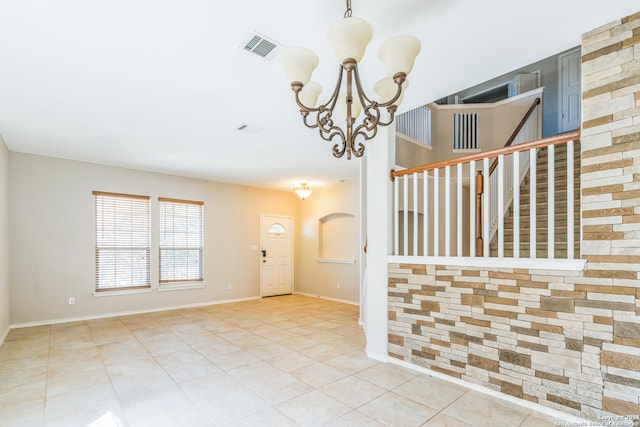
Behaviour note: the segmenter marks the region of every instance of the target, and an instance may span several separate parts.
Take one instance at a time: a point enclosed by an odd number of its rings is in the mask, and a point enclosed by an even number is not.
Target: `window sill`
[[[157,289],[159,292],[174,291],[183,290],[196,289],[200,289],[205,287],[203,282],[194,283],[182,282],[184,283],[179,283],[165,284],[159,285]]]
[[[145,293],[149,293],[154,292],[150,286],[149,288],[139,289],[120,290],[104,291],[99,291],[101,292],[95,291],[93,292],[94,297],[103,297],[123,295],[138,294]]]

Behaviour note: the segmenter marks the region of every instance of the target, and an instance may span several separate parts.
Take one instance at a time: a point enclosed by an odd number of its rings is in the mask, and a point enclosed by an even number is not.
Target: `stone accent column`
[[[607,330],[612,336],[591,343],[596,356],[599,352],[603,382],[602,407],[604,411],[623,415],[640,414],[640,163],[640,12],[596,29],[584,35],[582,41],[583,122],[582,127],[582,255],[588,262],[584,276],[575,287],[587,291],[587,301],[591,300],[584,314],[611,318]]]

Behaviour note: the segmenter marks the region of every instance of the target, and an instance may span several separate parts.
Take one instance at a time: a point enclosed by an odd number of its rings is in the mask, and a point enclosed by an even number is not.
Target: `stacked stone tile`
[[[601,27],[584,35],[582,47],[583,110],[581,183],[582,193],[582,231],[581,254],[587,262],[585,271],[562,271],[441,266],[437,265],[389,264],[389,352],[392,357],[575,415],[591,419],[612,414],[640,416],[640,17],[639,13]]]

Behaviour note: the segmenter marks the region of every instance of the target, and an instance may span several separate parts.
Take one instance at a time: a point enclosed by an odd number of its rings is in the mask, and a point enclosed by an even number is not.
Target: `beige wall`
[[[0,346],[8,332],[10,321],[10,302],[9,267],[9,256],[10,252],[9,248],[8,207],[9,203],[8,188],[8,159],[9,155],[3,140],[0,136]]]
[[[296,264],[297,268],[296,276],[298,285],[295,291],[357,303],[359,299],[359,259],[361,251],[359,241],[360,219],[359,192],[358,181],[347,181],[328,188],[316,189],[308,199],[300,202],[300,220],[298,225],[299,258]],[[339,227],[346,224],[352,218],[353,230],[342,230],[344,239],[341,250],[336,250],[334,242],[325,242],[325,249],[329,248],[324,255],[329,258],[333,258],[332,251],[342,258],[349,255],[348,259],[355,259],[356,263],[320,262],[320,255],[319,238],[322,233],[322,227],[319,220],[333,216],[337,218],[337,222],[344,221]]]
[[[453,112],[459,112],[461,107],[470,112],[478,112],[479,139],[478,144],[480,152],[489,151],[503,147],[535,99],[542,96],[542,88],[492,104],[437,105],[432,103],[427,106],[432,110],[432,146],[430,162],[435,162],[447,160],[463,156],[461,152],[452,150],[453,132]],[[539,125],[541,133],[541,121]]]
[[[252,251],[252,245],[259,245],[259,219],[261,213],[297,216],[299,203],[294,193],[218,183],[18,153],[9,153],[9,205],[11,253],[11,323],[16,324],[142,310],[259,296],[259,251]],[[145,195],[152,197],[152,227],[155,222],[155,208],[158,196],[205,201],[205,287],[200,289],[157,292],[157,254],[152,255],[152,285],[155,291],[147,293],[97,297],[93,296],[94,282],[94,210],[93,190]],[[6,278],[0,275],[1,327],[7,323]],[[0,244],[0,272],[6,272],[6,238]],[[6,185],[4,174],[0,174],[0,208],[6,205],[3,189]],[[6,169],[6,152],[3,147],[0,151],[0,172]],[[68,297],[75,297],[75,305],[68,305]],[[0,226],[4,220],[0,209]],[[232,290],[226,288],[231,282]]]

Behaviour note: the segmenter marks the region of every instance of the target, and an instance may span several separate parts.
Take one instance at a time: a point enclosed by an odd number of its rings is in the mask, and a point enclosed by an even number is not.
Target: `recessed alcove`
[[[357,227],[354,215],[347,213],[337,212],[339,213],[331,213],[318,219],[318,262],[347,263],[355,263],[356,255]]]

